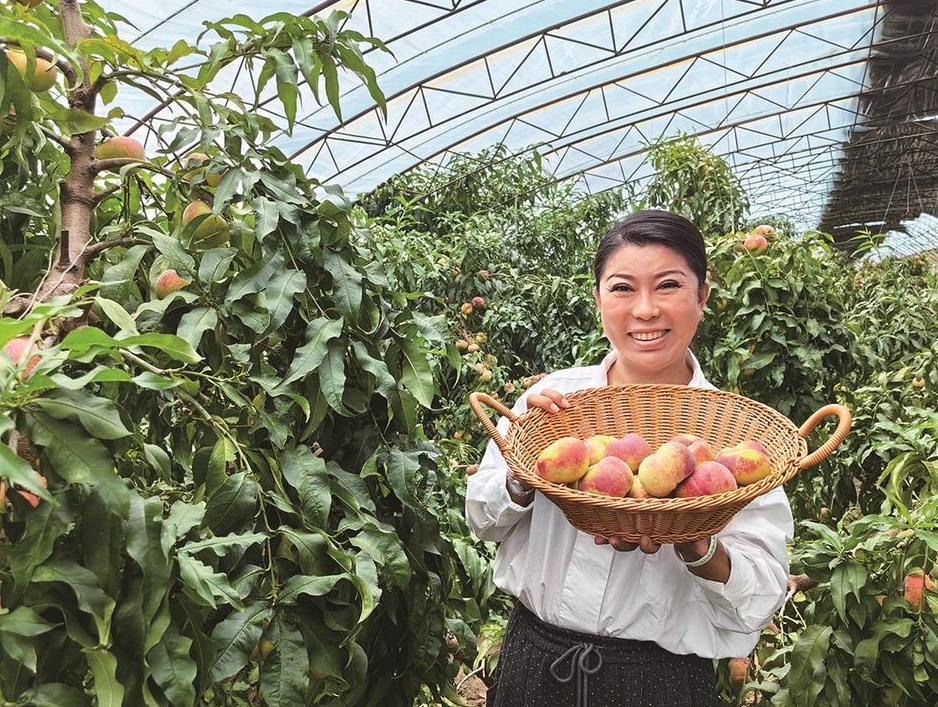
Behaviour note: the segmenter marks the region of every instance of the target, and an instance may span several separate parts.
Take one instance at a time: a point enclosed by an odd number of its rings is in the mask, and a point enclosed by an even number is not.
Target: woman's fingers
[[[569,406],[569,403],[562,393],[553,389],[546,388],[538,393],[532,393],[527,398],[527,402],[528,408],[539,408],[551,412],[557,412],[561,409]]]
[[[593,537],[595,544],[600,545],[608,544],[618,551],[632,551],[639,549],[646,554],[654,554],[660,549],[660,545],[647,536],[642,536],[638,543],[630,541],[624,538],[614,537],[609,538],[598,535]]]

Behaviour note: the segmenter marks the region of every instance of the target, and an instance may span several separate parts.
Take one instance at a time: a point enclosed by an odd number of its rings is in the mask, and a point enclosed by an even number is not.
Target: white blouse
[[[779,487],[751,501],[717,534],[731,559],[731,573],[726,585],[692,575],[667,545],[654,554],[617,551],[609,545],[595,545],[593,537],[574,528],[556,505],[538,492],[527,508],[512,502],[505,487],[507,467],[497,446],[490,440],[477,472],[467,480],[466,519],[479,539],[498,543],[493,578],[497,587],[514,596],[542,620],[552,625],[591,634],[652,641],[673,652],[711,658],[745,656],[755,647],[762,629],[783,602],[789,573],[787,543],[794,533],[793,519],[786,493]],[[526,391],[512,409],[518,415],[527,410],[526,395],[549,387],[564,393],[607,384],[607,372],[617,354],[612,350],[600,365],[567,369],[550,374]],[[715,388],[705,378],[696,359],[691,355],[694,371],[689,386]],[[510,422],[502,417],[497,428],[505,435]]]

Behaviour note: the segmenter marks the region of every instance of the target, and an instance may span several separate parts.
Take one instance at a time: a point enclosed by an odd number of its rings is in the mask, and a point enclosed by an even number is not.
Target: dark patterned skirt
[[[713,659],[674,654],[651,642],[595,636],[555,627],[541,621],[518,601],[510,616],[494,676],[496,683],[487,692],[487,707],[688,707],[715,707],[717,700]]]

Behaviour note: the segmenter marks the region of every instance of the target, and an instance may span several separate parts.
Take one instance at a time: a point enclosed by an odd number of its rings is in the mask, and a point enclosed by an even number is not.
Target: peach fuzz
[[[716,457],[716,461],[727,467],[731,472],[740,486],[745,486],[763,479],[771,473],[772,469],[769,458],[765,453],[753,448],[736,445],[722,449]]]
[[[716,461],[705,461],[697,466],[689,476],[678,484],[675,490],[675,496],[683,498],[716,494],[734,490],[738,488],[735,478],[728,468]]]
[[[606,455],[617,457],[626,462],[633,471],[638,469],[643,459],[650,455],[653,451],[649,443],[640,435],[636,433],[628,433],[623,436],[610,441],[606,448]]]
[[[566,436],[553,441],[544,448],[538,456],[536,462],[536,473],[547,481],[564,484],[574,482],[584,475],[589,465],[589,449],[584,441],[574,436]]]
[[[588,468],[585,474],[577,481],[576,488],[583,491],[595,494],[611,496],[620,498],[625,496],[631,488],[633,481],[633,472],[623,460],[612,456],[606,456]]]
[[[713,461],[716,455],[707,440],[700,438],[688,444],[688,448],[695,460],[695,464],[699,465],[705,462]]]
[[[676,487],[679,483],[692,473],[695,465],[693,456],[687,447],[679,442],[671,441],[665,443],[642,461],[638,470],[638,475],[644,488],[652,497],[667,497]]]

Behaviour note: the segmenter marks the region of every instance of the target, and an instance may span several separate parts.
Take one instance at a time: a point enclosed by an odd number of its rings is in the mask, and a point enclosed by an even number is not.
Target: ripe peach
[[[464,315],[472,314],[473,310],[473,306],[470,302],[466,302],[461,305],[460,310]]]
[[[747,681],[750,663],[749,657],[735,657],[730,659],[728,663],[729,677],[732,684],[737,688]]]
[[[754,227],[751,232],[754,234],[763,236],[768,238],[776,235],[776,229],[772,226],[768,224],[761,224]]]
[[[752,254],[757,255],[764,253],[768,247],[768,242],[764,235],[752,233],[746,237],[743,243],[743,247]]]
[[[485,304],[485,300],[481,296],[477,296],[472,298],[471,303],[474,307],[483,307]]]
[[[160,273],[154,283],[154,290],[157,297],[162,298],[191,284],[191,280],[180,277],[175,269],[168,269]]]
[[[661,445],[654,452],[643,459],[638,468],[638,475],[644,488],[652,497],[667,497],[675,489],[678,484],[692,473],[695,465],[693,456],[687,447],[679,442],[669,441]]]
[[[651,495],[647,491],[642,484],[639,476],[635,473],[633,480],[633,482],[627,495],[629,498],[642,499],[651,498]]]
[[[904,579],[904,597],[910,604],[915,611],[921,611],[923,604],[923,590],[935,591],[935,584],[931,577],[927,575],[921,570],[914,570],[906,575]]]
[[[736,445],[730,447],[726,447],[718,453],[715,460],[728,468],[736,479],[738,485],[743,486],[756,482],[766,477],[773,471],[767,454],[755,448]]]
[[[589,449],[583,440],[573,436],[564,436],[550,443],[540,453],[536,461],[536,473],[545,480],[562,484],[575,482],[584,475],[589,465]]]
[[[193,152],[186,156],[183,161],[183,165],[186,171],[182,175],[185,180],[189,181],[198,176],[203,175],[203,182],[208,186],[214,188],[218,186],[224,174],[217,172],[209,172],[207,166],[211,159],[209,155],[199,152]]]
[[[17,490],[21,497],[24,498],[31,507],[36,508],[39,504],[41,500],[39,496],[31,492],[23,490]],[[41,474],[35,472],[38,483],[44,488],[48,488],[48,480]]]
[[[678,442],[686,446],[690,446],[693,443],[704,438],[691,433],[677,433],[671,437],[669,441]]]
[[[637,470],[644,458],[651,454],[653,450],[647,440],[638,433],[628,433],[621,437],[611,440],[606,448],[605,455],[618,457],[627,463],[631,469]]]
[[[142,161],[146,160],[146,155],[144,147],[139,141],[134,138],[127,136],[118,135],[107,138],[97,145],[95,149],[95,158],[101,160],[119,158],[133,159]]]
[[[616,457],[606,456],[587,468],[586,472],[576,483],[576,489],[595,494],[606,495],[621,498],[627,494],[632,484],[634,475],[632,471],[624,461]]]
[[[692,473],[677,485],[675,492],[675,497],[691,497],[715,494],[735,490],[738,486],[735,478],[728,468],[716,461],[706,461],[697,465]]]
[[[39,350],[38,346],[35,343],[29,348],[30,336],[20,336],[10,340],[3,348],[3,352],[10,357],[16,366],[23,366],[20,375],[24,378],[30,374],[40,361],[40,356],[35,355],[26,360],[29,356]]]
[[[752,439],[748,439],[740,442],[735,446],[743,448],[748,448],[755,449],[766,455],[769,454],[764,444],[758,440]]]
[[[708,441],[702,438],[700,438],[688,444],[688,449],[694,457],[696,466],[706,462],[715,460],[715,454]]]
[[[590,452],[590,465],[595,464],[606,455],[607,446],[614,438],[612,435],[598,434],[589,437],[584,440]]]
[[[33,72],[27,75],[28,65],[27,56],[23,51],[16,49],[6,49],[6,55],[8,60],[17,70],[30,90],[38,93],[48,91],[55,83],[58,77],[58,69],[47,59],[36,56]]]

